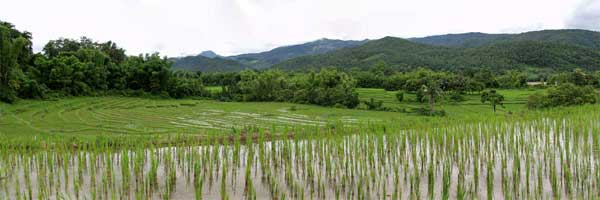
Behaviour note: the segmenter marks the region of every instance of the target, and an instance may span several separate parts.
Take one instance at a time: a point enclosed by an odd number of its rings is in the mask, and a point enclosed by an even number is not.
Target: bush
[[[461,102],[466,100],[464,96],[458,92],[454,92],[449,96],[451,97],[449,97],[451,101],[457,102]]]
[[[374,100],[374,98],[370,98],[370,101],[365,101],[363,102],[367,107],[368,110],[381,110],[382,108],[382,106],[383,102],[381,100],[377,101]]]
[[[445,110],[433,110],[433,111],[428,108],[416,108],[412,110],[412,111],[418,115],[427,116],[446,116],[446,114]]]
[[[533,94],[528,97],[527,106],[530,109],[538,109],[543,108],[546,103],[544,101],[545,97],[543,93],[538,92]]]
[[[46,98],[46,93],[48,92],[48,88],[44,85],[42,84],[38,84],[38,82],[34,80],[27,80],[24,85],[19,92],[21,97],[24,98],[42,99]]]
[[[395,96],[396,96],[396,99],[400,102],[402,102],[404,98],[404,93],[400,91],[398,92],[397,92]]]
[[[531,95],[528,99],[527,106],[531,109],[546,108],[550,107],[565,106],[579,105],[586,104],[593,104],[597,102],[598,94],[594,88],[590,86],[585,86],[581,87],[570,83],[566,83],[558,86],[552,87],[547,90],[545,94],[538,93]]]
[[[13,103],[17,99],[14,91],[6,87],[4,87],[0,86],[0,101],[1,101],[9,103]]]

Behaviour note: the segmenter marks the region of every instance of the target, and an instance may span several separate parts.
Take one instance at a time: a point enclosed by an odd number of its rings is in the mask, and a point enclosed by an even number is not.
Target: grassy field
[[[312,126],[322,126],[328,123],[339,123],[350,124],[374,122],[393,122],[399,125],[413,126],[417,123],[426,123],[437,119],[408,113],[373,111],[358,109],[342,109],[300,104],[269,102],[221,102],[209,100],[183,100],[151,99],[124,97],[75,97],[52,101],[24,100],[12,105],[0,103],[0,133],[20,135],[38,134],[45,135],[60,134],[75,135],[114,134],[203,133],[208,129],[230,131],[244,127],[253,126],[265,129],[274,127],[314,125]],[[516,113],[525,110],[524,102],[528,94],[535,92],[528,90],[501,90],[500,93],[506,96],[506,108],[500,108],[498,113],[493,113],[490,105],[479,102],[479,95],[467,95],[467,100],[459,103],[442,102],[438,107],[447,111],[449,120],[475,120],[481,117],[507,115],[508,111]],[[388,92],[381,89],[358,89],[363,101],[371,98],[384,101],[384,106],[404,108],[426,107],[426,104],[413,102],[414,95],[406,94],[404,102],[396,102],[395,92]]]
[[[453,102],[448,100],[444,100],[438,105],[436,109],[444,109],[450,117],[463,117],[469,115],[479,115],[492,112],[492,107],[488,104],[481,103],[480,98],[480,94],[467,94],[464,101],[458,102]],[[410,109],[414,108],[427,107],[427,104],[420,103],[415,101],[416,97],[414,94],[404,92],[404,99],[402,102],[398,102],[396,98],[396,91],[387,91],[380,89],[361,88],[357,90],[362,101],[368,101],[372,98],[383,101],[383,106]],[[521,89],[519,90],[514,89],[510,90],[497,90],[498,93],[502,94],[505,98],[504,107],[497,107],[499,113],[503,114],[511,112],[519,112],[525,110],[526,108],[525,104],[529,95],[542,90],[536,89]]]

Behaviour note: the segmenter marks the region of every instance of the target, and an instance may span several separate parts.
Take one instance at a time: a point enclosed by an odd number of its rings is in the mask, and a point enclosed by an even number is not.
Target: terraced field
[[[480,94],[475,93],[473,94],[463,95],[465,101],[455,102],[447,100],[438,105],[438,109],[444,109],[450,116],[457,117],[463,117],[466,115],[477,115],[491,112],[492,107],[488,104],[481,103],[480,98]],[[423,104],[415,101],[417,95],[404,92],[404,102],[398,102],[396,98],[396,91],[386,91],[382,89],[360,88],[358,90],[360,99],[367,102],[371,98],[383,101],[383,106],[409,109],[423,107]],[[505,97],[504,107],[498,107],[498,112],[503,113],[525,111],[525,104],[529,95],[542,90],[536,89],[522,89],[518,90],[514,89],[505,89],[496,91]]]
[[[250,126],[262,128],[302,125],[309,125],[320,126],[332,121],[339,121],[349,123],[355,123],[360,120],[366,121],[370,117],[376,117],[372,120],[382,120],[386,117],[377,117],[376,113],[365,111],[349,110],[283,103],[244,103],[220,102],[201,100],[155,100],[135,98],[113,97],[102,97],[100,98],[74,98],[57,101],[23,101],[17,104],[0,106],[1,111],[0,118],[1,123],[0,132],[10,134],[34,133],[39,134],[104,134],[188,133],[197,133],[207,129],[229,129]],[[385,113],[389,116],[395,113]]]
[[[311,126],[323,126],[329,123],[339,123],[350,124],[374,122],[393,122],[400,125],[412,125],[416,122],[435,120],[436,119],[414,115],[407,113],[370,111],[357,109],[341,109],[299,104],[268,102],[221,102],[206,100],[181,100],[149,99],[122,97],[78,97],[52,101],[24,100],[12,105],[0,104],[0,133],[20,135],[25,134],[138,134],[171,133],[204,133],[208,130],[232,130],[250,126],[266,129],[278,127],[306,125]],[[448,111],[449,118],[460,120],[476,119],[485,116],[506,115],[510,112],[518,112],[524,110],[525,97],[533,91],[521,90],[514,91],[502,91],[507,97],[507,106],[495,114],[491,112],[491,107],[478,101],[478,95],[468,95],[466,101],[458,103],[445,103],[439,106]],[[395,100],[395,92],[388,92],[378,89],[359,89],[360,94],[363,100],[371,98],[384,101],[384,106],[404,108],[413,108],[426,106],[409,100],[413,97],[408,93],[405,98],[407,101],[399,103]]]

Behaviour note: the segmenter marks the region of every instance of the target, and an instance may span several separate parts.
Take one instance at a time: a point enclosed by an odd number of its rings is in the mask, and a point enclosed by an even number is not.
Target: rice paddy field
[[[443,104],[450,117],[423,117],[403,113],[340,109],[285,103],[235,103],[198,100],[158,100],[117,97],[75,98],[56,101],[24,101],[14,105],[0,105],[0,199],[594,199],[600,195],[600,106],[590,105],[528,112],[522,103],[529,91],[504,91],[508,105],[498,113],[493,113],[488,105],[477,103],[477,95],[471,95],[465,102]],[[419,106],[410,102],[395,103],[393,93],[363,88],[361,94],[369,94],[385,101],[386,106]]]
[[[324,126],[329,123],[354,124],[372,122],[380,123],[391,122],[411,127],[422,122],[439,121],[434,118],[419,116],[409,113],[387,112],[330,108],[309,105],[269,102],[220,102],[209,100],[174,100],[120,97],[76,97],[52,101],[24,100],[14,105],[0,104],[0,134],[12,134],[18,136],[34,136],[71,135],[80,137],[95,136],[99,134],[112,135],[143,135],[168,133],[187,134],[207,134],[206,130],[220,130],[218,134],[250,126],[265,128],[305,125],[316,126]],[[506,96],[505,108],[499,108],[499,113],[493,113],[490,105],[479,102],[479,94],[466,95],[466,101],[455,103],[444,102],[436,107],[446,110],[449,118],[463,121],[478,120],[482,117],[495,117],[525,111],[526,96],[536,91],[524,90],[499,91]],[[360,96],[365,100],[372,98],[384,101],[384,106],[409,109],[427,106],[413,101],[414,95],[406,94],[404,102],[397,102],[394,92],[387,92],[381,89],[359,89]]]

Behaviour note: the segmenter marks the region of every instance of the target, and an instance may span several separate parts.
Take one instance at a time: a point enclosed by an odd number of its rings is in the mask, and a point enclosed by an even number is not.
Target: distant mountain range
[[[246,54],[228,57],[256,69],[262,69],[267,68],[273,65],[292,58],[309,55],[314,55],[321,54],[340,49],[358,46],[367,42],[369,40],[357,41],[334,40],[325,38],[319,40],[297,45],[279,47],[266,52]]]
[[[195,71],[213,72],[218,71],[224,72],[229,71],[239,71],[247,68],[254,69],[263,69],[271,67],[273,65],[289,59],[309,55],[313,55],[325,53],[339,49],[358,46],[367,42],[369,40],[358,41],[334,40],[325,38],[302,44],[279,47],[265,52],[244,54],[226,57],[223,57],[211,51],[205,51],[196,56],[191,56],[180,58],[175,58],[173,67],[176,69],[181,69]]]
[[[272,67],[284,70],[299,70],[316,69],[324,67],[353,68],[367,69],[382,60],[392,67],[399,69],[408,69],[420,67],[426,67],[443,70],[453,70],[486,68],[494,70],[519,69],[568,70],[578,67],[594,70],[600,69],[600,33],[586,30],[545,30],[515,34],[495,34],[475,33],[453,34],[406,39],[391,37],[387,37],[375,40],[350,41],[323,39],[303,44],[281,47],[265,52],[225,57],[220,57],[213,52],[206,53],[196,56],[175,59],[174,68],[196,71],[237,71],[245,69],[264,69]]]
[[[564,30],[548,30],[527,32],[518,34],[495,34],[475,33],[453,34],[434,36],[419,38],[410,38],[409,40],[418,43],[451,47],[477,47],[495,44],[501,42],[532,41],[561,43],[565,44],[585,46],[593,49],[600,50],[600,33],[586,30],[570,29],[566,29]]]

